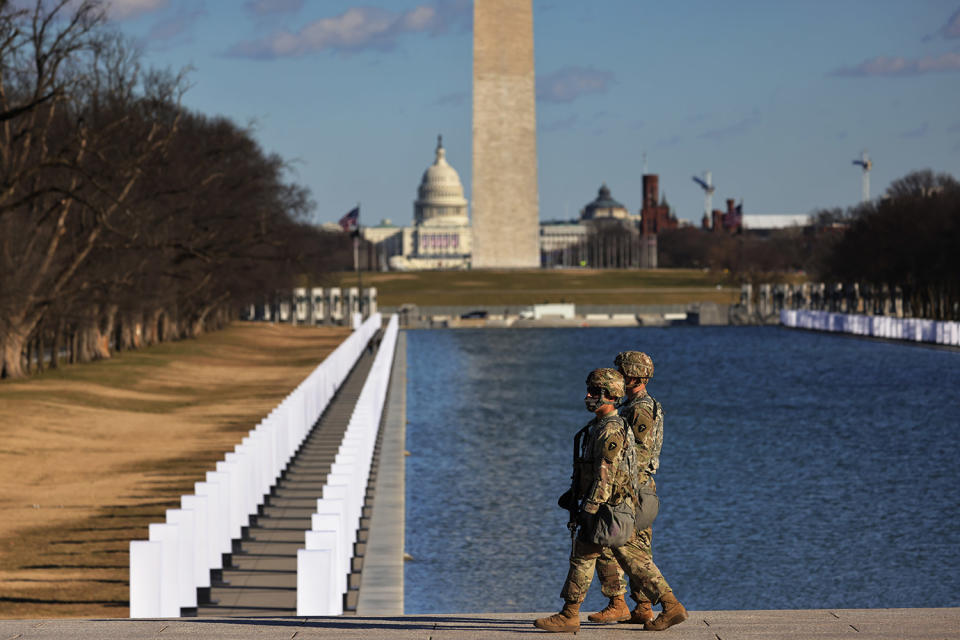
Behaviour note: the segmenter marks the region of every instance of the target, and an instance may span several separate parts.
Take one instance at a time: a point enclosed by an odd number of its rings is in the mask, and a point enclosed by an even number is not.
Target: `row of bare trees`
[[[690,226],[666,232],[659,237],[659,264],[663,267],[695,267],[728,272],[735,282],[781,282],[792,273],[803,272],[815,280],[830,283],[858,284],[871,290],[902,290],[907,315],[935,319],[960,319],[960,184],[952,176],[923,170],[913,172],[892,182],[881,198],[846,209],[834,208],[815,211],[810,227],[774,230],[766,234],[713,234]]]
[[[855,282],[875,290],[901,288],[906,315],[938,320],[960,320],[960,183],[950,175],[925,170],[911,173],[891,183],[882,199],[865,203],[846,212],[823,212],[845,225],[845,232],[837,235],[822,265],[820,277],[833,282]]]
[[[62,354],[76,362],[109,357],[112,351],[190,336],[224,325],[242,304],[255,302],[308,273],[320,278],[331,255],[349,256],[349,239],[343,234],[323,234],[304,221],[312,205],[305,190],[288,181],[285,162],[259,148],[250,131],[222,118],[190,112],[179,105],[186,83],[181,75],[142,69],[138,53],[107,24],[100,0],[35,0],[34,6],[0,0],[0,371],[3,377],[21,377],[35,368],[57,366]]]

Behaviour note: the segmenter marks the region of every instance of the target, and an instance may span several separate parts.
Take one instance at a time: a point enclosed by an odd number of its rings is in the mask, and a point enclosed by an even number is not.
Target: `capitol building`
[[[660,200],[658,175],[645,173],[642,177],[644,200],[642,208],[637,214],[613,198],[611,190],[605,183],[600,186],[596,198],[582,208],[578,219],[539,222],[539,263],[545,267],[657,268],[657,234],[678,225],[667,204]],[[438,136],[434,162],[423,172],[413,207],[413,226],[399,227],[385,219],[377,226],[360,228],[361,235],[375,247],[377,265],[394,271],[409,271],[471,268],[475,239],[459,174],[447,161],[442,137]],[[512,250],[513,235],[506,229],[499,240]]]
[[[434,162],[424,171],[414,203],[414,225],[410,227],[395,227],[386,219],[379,226],[363,228],[361,232],[364,238],[375,245],[382,262],[394,270],[459,269],[468,268],[471,251],[471,234],[468,206],[458,172],[446,161],[442,138],[438,136]]]

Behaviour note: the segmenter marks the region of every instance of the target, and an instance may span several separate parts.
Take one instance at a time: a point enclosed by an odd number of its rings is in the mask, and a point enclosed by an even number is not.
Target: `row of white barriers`
[[[338,615],[343,614],[343,597],[349,587],[347,583],[356,535],[363,509],[372,460],[388,388],[398,331],[398,317],[394,314],[390,319],[384,333],[379,350],[355,406],[334,462],[322,490],[322,497],[317,500],[317,509],[311,519],[311,530],[305,532],[305,548],[299,549],[297,557],[297,616]]]
[[[790,327],[891,339],[905,340],[946,345],[960,346],[960,322],[950,321],[941,321],[913,318],[899,318],[883,316],[873,316],[805,310],[781,310],[781,324]]]
[[[258,508],[355,364],[383,321],[377,312],[354,331],[291,393],[206,475],[204,481],[195,483],[195,493],[181,496],[180,509],[167,509],[165,522],[149,524],[149,540],[130,541],[130,618],[180,617],[182,608],[197,608],[197,589],[211,587],[211,570],[222,569],[223,554],[232,553],[232,539],[241,537],[243,528]]]

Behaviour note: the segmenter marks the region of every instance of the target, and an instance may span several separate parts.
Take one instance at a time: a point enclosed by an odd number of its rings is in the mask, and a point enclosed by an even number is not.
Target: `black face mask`
[[[584,400],[585,406],[587,410],[591,412],[595,412],[604,402],[602,397],[592,396],[587,396]]]

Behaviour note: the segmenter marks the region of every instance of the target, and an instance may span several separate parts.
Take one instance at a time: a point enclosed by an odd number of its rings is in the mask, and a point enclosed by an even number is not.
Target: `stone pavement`
[[[515,637],[519,634],[545,634],[532,626],[533,619],[546,613],[508,613],[504,614],[459,614],[374,617],[351,616],[326,618],[192,618],[161,620],[86,620],[0,621],[0,640],[16,640],[209,639],[303,640],[314,638],[335,638],[339,640],[382,639],[465,640]],[[721,640],[868,639],[927,640],[960,638],[960,608],[938,609],[812,610],[752,611],[695,611],[686,622],[664,632],[663,637],[675,640]],[[596,625],[584,622],[578,635],[601,640],[626,640],[633,637],[661,637],[653,632],[645,632],[633,625]]]
[[[400,331],[397,337],[395,353],[381,427],[381,444],[374,485],[373,507],[360,577],[359,592],[356,613],[361,616],[371,615],[384,616],[404,614],[405,488],[406,364],[406,332]]]

